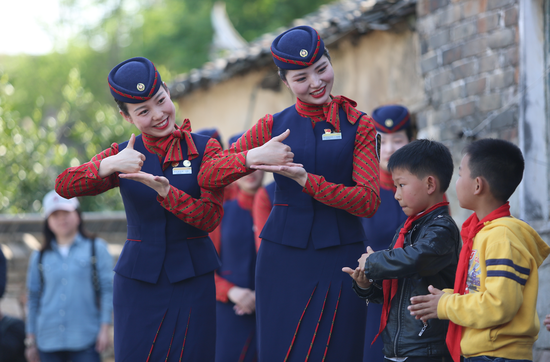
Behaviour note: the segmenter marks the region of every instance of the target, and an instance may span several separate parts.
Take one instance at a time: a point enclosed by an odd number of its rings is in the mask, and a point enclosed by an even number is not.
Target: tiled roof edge
[[[177,76],[169,86],[172,98],[176,99],[197,90],[222,81],[256,68],[272,63],[270,48],[272,40],[279,34],[289,28],[299,25],[310,25],[318,31],[327,46],[336,42],[342,37],[352,32],[360,34],[365,34],[373,30],[390,30],[394,24],[415,13],[417,0],[342,0],[335,3],[323,5],[316,11],[302,18],[294,20],[288,28],[281,28],[273,32],[265,34],[248,44],[247,48],[233,52],[225,57],[216,59],[206,63],[200,68],[192,70],[188,73]]]

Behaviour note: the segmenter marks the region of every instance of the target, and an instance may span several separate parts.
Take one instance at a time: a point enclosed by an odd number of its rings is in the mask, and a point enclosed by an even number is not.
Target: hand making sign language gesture
[[[134,151],[135,135],[132,133],[129,141],[127,147],[114,156],[103,159],[100,164],[99,169],[99,177],[105,177],[115,172],[128,173],[135,173],[140,171],[146,158],[143,154],[135,150]]]
[[[166,197],[169,191],[170,182],[165,177],[152,175],[141,171],[141,168],[146,158],[143,154],[134,149],[135,135],[132,134],[126,148],[114,156],[103,159],[100,165],[99,172],[100,177],[104,177],[116,172],[120,172],[119,177],[140,182],[153,189],[162,197]]]
[[[290,178],[296,181],[303,187],[307,180],[307,173],[301,164],[293,163],[294,154],[289,146],[282,142],[291,134],[289,128],[285,132],[273,138],[265,144],[249,151],[246,162],[247,166],[253,169],[263,170],[269,172],[277,173]]]

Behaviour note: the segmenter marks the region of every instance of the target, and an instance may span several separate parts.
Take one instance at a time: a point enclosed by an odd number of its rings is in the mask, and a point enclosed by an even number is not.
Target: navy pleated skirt
[[[216,302],[217,308],[216,315],[217,319],[216,356],[216,362],[252,362],[257,361],[256,334],[256,322],[255,313],[241,316],[235,314],[233,309],[234,303],[231,302],[225,303]]]
[[[171,283],[163,269],[156,284],[130,279],[115,273],[114,282],[114,342],[116,362],[154,362],[163,361],[172,362],[179,361],[192,362],[215,361],[215,326],[216,318],[214,272],[175,283]]]
[[[295,248],[263,240],[258,255],[256,274],[256,290],[259,362],[303,361],[362,362],[365,331],[366,303],[356,296],[351,287],[352,283],[350,276],[341,270],[343,266],[356,267],[357,261],[364,252],[363,243],[358,243],[316,250],[310,241],[307,249]]]

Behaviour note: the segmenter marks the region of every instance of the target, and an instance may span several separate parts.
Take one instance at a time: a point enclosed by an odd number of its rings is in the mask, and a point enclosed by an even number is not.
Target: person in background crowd
[[[54,362],[92,362],[101,360],[100,353],[106,350],[110,343],[110,326],[112,322],[112,274],[113,259],[108,250],[106,242],[87,232],[84,227],[77,198],[66,199],[51,190],[44,198],[43,203],[45,218],[43,231],[44,241],[41,249],[32,253],[29,263],[27,276],[28,310],[26,325],[26,354],[29,361]]]
[[[224,216],[219,226],[211,235],[212,239],[221,259],[221,267],[216,273],[217,324],[216,347],[216,361],[222,362],[253,361],[257,360],[256,335],[255,300],[255,279],[256,251],[254,237],[252,213],[254,196],[261,187],[263,178],[263,171],[259,170],[235,181],[237,192],[235,198],[224,203]],[[242,133],[231,138],[229,143],[233,143]]]
[[[218,142],[222,147],[223,149],[223,146],[220,133],[219,132],[216,128],[206,128],[193,132],[196,134],[197,134],[213,138],[217,140]]]
[[[253,204],[252,213],[254,224],[254,230],[256,246],[256,250],[258,251],[261,244],[261,239],[260,235],[263,228],[267,220],[272,209],[275,195],[276,184],[275,180],[264,187],[260,188],[255,195]]]
[[[205,128],[194,132],[194,133],[210,137],[216,139],[220,144],[223,149],[223,145],[220,134],[216,128]],[[224,188],[224,201],[231,200],[235,198],[237,194],[238,189],[235,183],[233,183]],[[228,141],[230,146],[232,140],[235,141],[233,138]]]
[[[0,362],[25,362],[25,346],[24,342],[25,338],[25,327],[24,320],[3,314],[0,308]],[[0,302],[5,292],[7,281],[7,262],[0,246]]]
[[[81,195],[96,195],[119,186],[125,207],[127,222],[127,239],[114,270],[114,332],[115,358],[117,362],[152,361],[215,361],[215,292],[214,271],[220,266],[218,256],[208,234],[217,227],[223,215],[223,190],[213,191],[202,189],[197,182],[197,174],[204,160],[222,151],[216,139],[191,133],[191,125],[187,118],[180,127],[176,123],[176,112],[167,87],[153,63],[142,56],[125,60],[114,67],[108,75],[108,84],[123,119],[132,124],[142,133],[138,136],[132,135],[128,142],[113,145],[82,165],[65,170],[56,180],[56,191],[68,198]]]
[[[298,26],[282,33],[273,42],[271,48],[273,58],[283,82],[297,98],[296,104],[274,115],[266,115],[223,153],[205,163],[199,175],[199,183],[207,189],[218,189],[258,169],[275,173],[276,189],[273,209],[261,233],[262,241],[258,254],[256,273],[256,309],[260,361],[336,361],[359,362],[363,359],[365,312],[364,302],[354,296],[352,290],[346,287],[350,280],[341,271],[341,267],[355,262],[364,249],[363,243],[366,239],[359,217],[373,216],[379,206],[378,138],[370,117],[355,108],[356,102],[345,97],[331,95],[334,79],[334,72],[323,42],[316,30],[308,26]]]

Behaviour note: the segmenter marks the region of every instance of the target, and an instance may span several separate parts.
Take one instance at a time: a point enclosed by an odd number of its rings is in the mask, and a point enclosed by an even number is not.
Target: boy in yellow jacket
[[[523,157],[518,147],[504,140],[492,139],[483,139],[468,145],[459,168],[459,178],[456,184],[457,197],[461,207],[475,212],[463,224],[461,233],[463,244],[456,275],[454,291],[450,289],[442,291],[430,286],[428,295],[411,297],[410,313],[418,319],[425,321],[432,318],[446,319],[450,320],[447,336],[447,345],[455,362],[460,361],[460,355],[465,357],[464,362],[493,361],[531,361],[533,344],[537,338],[540,325],[536,310],[538,287],[538,268],[550,253],[550,249],[533,228],[526,223],[510,215],[508,200],[521,181],[524,167]]]

